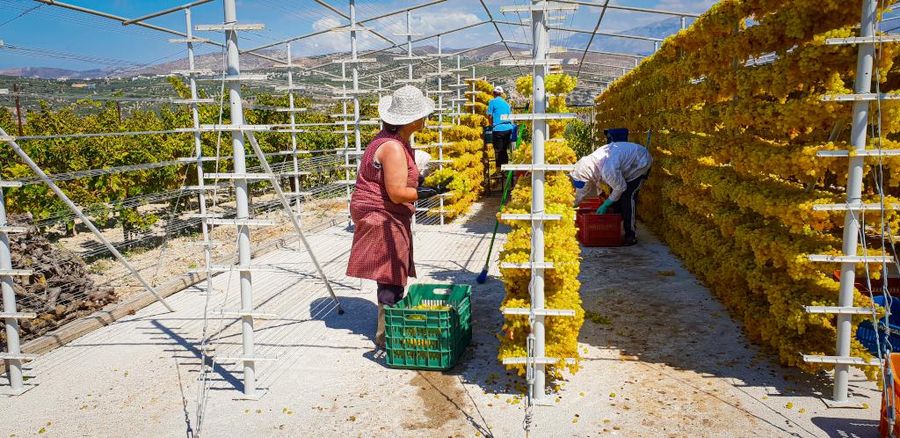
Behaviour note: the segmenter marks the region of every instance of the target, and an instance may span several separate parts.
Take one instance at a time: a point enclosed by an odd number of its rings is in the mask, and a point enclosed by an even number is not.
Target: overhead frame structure
[[[191,28],[190,9],[210,3],[214,0],[199,0],[132,18],[128,18],[105,12],[54,0],[33,0],[41,4],[87,14],[117,22],[124,26],[137,26],[177,37],[172,42],[187,44],[189,56],[193,61],[193,50],[196,45],[207,44],[227,51],[229,64],[228,75],[235,80],[227,81],[232,113],[237,115],[230,126],[206,128],[200,126],[197,116],[197,104],[211,102],[199,100],[195,79],[201,76],[192,64],[185,74],[190,78],[191,98],[178,100],[146,98],[109,98],[119,101],[148,101],[155,100],[191,105],[194,125],[190,130],[177,133],[193,132],[194,146],[198,144],[199,132],[216,131],[232,131],[234,175],[250,175],[244,166],[245,148],[243,142],[244,132],[251,128],[241,122],[244,104],[240,97],[240,84],[242,79],[257,78],[252,74],[240,74],[239,58],[242,54],[259,58],[273,63],[273,68],[284,67],[288,69],[288,92],[294,89],[292,71],[306,71],[334,79],[347,80],[346,76],[327,71],[330,62],[310,67],[292,65],[290,43],[333,32],[349,31],[351,35],[351,58],[354,93],[354,152],[359,153],[361,147],[359,128],[361,121],[359,115],[359,85],[372,87],[372,91],[380,94],[386,89],[381,86],[382,75],[388,71],[371,74],[363,74],[356,68],[361,57],[372,56],[400,49],[405,42],[396,42],[377,29],[362,27],[363,24],[445,3],[447,0],[432,0],[363,19],[357,19],[353,0],[349,0],[350,10],[348,14],[322,0],[311,0],[350,23],[319,31],[295,36],[268,44],[242,50],[237,47],[236,31],[244,29],[232,24],[236,21],[236,5],[234,0],[223,0],[226,24],[195,28],[199,30],[218,30],[226,32],[225,42],[195,36]],[[457,57],[456,73],[471,69],[475,79],[475,67],[484,64],[497,64],[498,58],[463,65],[458,58],[463,54],[496,44],[502,44],[508,55],[502,59],[525,60],[517,57],[512,45],[531,45],[533,52],[532,60],[546,57],[549,52],[549,31],[590,34],[592,39],[583,47],[565,47],[571,50],[582,51],[578,64],[580,76],[583,65],[591,65],[584,60],[588,53],[626,57],[636,64],[643,55],[596,50],[592,46],[595,36],[641,40],[657,43],[662,40],[657,38],[601,31],[606,10],[615,10],[681,17],[683,27],[687,18],[695,18],[696,14],[647,8],[638,8],[612,4],[606,0],[600,3],[562,0],[547,2],[535,0],[533,4],[586,6],[600,9],[599,18],[593,30],[547,25],[549,18],[532,11],[531,25],[498,19],[483,0],[478,1],[488,19],[409,40],[418,43],[485,25],[491,25],[499,38],[496,42],[451,53],[441,53],[424,60],[422,74],[428,74],[428,69],[439,68],[444,58]],[[249,272],[249,213],[246,209],[246,198],[246,179],[234,177],[238,200],[238,216],[234,221],[238,226],[241,237],[238,244],[240,257],[242,296],[247,295],[248,302],[252,302],[252,289]],[[19,275],[8,266],[8,243],[0,246],[0,281],[3,289],[4,307],[3,316],[7,332],[18,334],[17,321],[21,317],[16,310],[14,295],[8,293],[12,275]],[[15,350],[10,336],[9,351],[0,356],[7,361],[7,367],[11,374],[18,372],[19,376],[10,380],[15,390],[21,390],[21,361],[27,359]],[[187,31],[183,32],[150,23],[147,21],[183,10],[186,17]],[[253,353],[252,348],[244,351],[245,395],[252,397],[257,396],[254,380]],[[281,132],[292,134],[292,148],[286,152],[294,158],[292,175],[296,186],[299,175],[296,159],[299,152],[296,141],[297,126],[293,117],[295,110],[291,93],[291,124]],[[358,32],[368,32],[387,44],[387,46],[358,53],[355,40]],[[539,41],[538,46],[527,42],[517,42],[505,35],[501,26],[532,27],[532,41]],[[210,174],[204,175],[201,164],[204,159],[201,148],[196,148],[196,155],[166,165],[182,165],[192,162],[198,166],[197,173],[202,188],[204,179],[211,178]],[[285,46],[286,59],[280,59],[262,51],[277,46]],[[5,224],[5,219],[0,214],[0,244],[6,237],[6,233],[15,232],[14,228]],[[243,308],[242,320],[251,324],[250,330],[244,333],[249,333],[249,345],[252,346],[252,316],[249,310]],[[35,171],[48,186],[58,189],[53,182],[53,176],[46,175],[35,165]],[[0,189],[21,186],[21,181],[0,181]],[[124,135],[141,135],[142,133],[99,133],[95,136]],[[16,137],[4,135],[3,140],[19,150],[15,145]],[[362,81],[377,76],[380,82],[377,87]],[[546,74],[546,66],[535,70],[535,75]],[[200,190],[201,205],[205,205],[203,194],[204,190]],[[19,140],[40,139],[33,136],[19,138]],[[114,247],[105,242],[113,254],[117,253]],[[204,219],[203,231],[205,235],[208,230]],[[91,98],[94,96],[73,96],[73,98]],[[79,213],[78,207],[73,204],[70,208]],[[541,166],[536,155],[534,166]],[[136,278],[142,281],[139,274],[132,269]],[[544,173],[535,167],[535,175]],[[455,112],[457,116],[463,111],[458,107]],[[535,122],[536,129],[545,123]],[[272,131],[273,127],[265,127],[265,131]],[[93,135],[84,133],[83,137],[89,138]],[[211,268],[207,254],[207,268]],[[341,63],[341,68],[346,69],[346,63]],[[542,208],[537,202],[533,207]],[[0,192],[0,204],[2,204],[2,192]],[[201,210],[200,215],[205,217],[205,213]],[[91,222],[85,217],[86,225]],[[151,286],[147,289],[155,293]],[[626,66],[616,67],[625,70]],[[458,74],[457,85],[461,78]],[[66,137],[62,135],[49,137]],[[537,229],[535,235],[541,234]],[[204,239],[209,243],[206,235]]]
[[[620,5],[607,0],[601,0],[597,2],[566,0],[553,0],[550,4],[567,4],[600,9],[599,18],[593,29],[581,29],[562,26],[550,26],[547,30],[591,35],[589,42],[583,47],[569,47],[582,52],[579,60],[583,62],[588,53],[615,54],[591,50],[595,35],[652,42],[657,45],[662,39],[643,36],[602,31],[606,11],[611,10],[676,17],[681,18],[682,27],[686,25],[686,20],[698,17],[695,13]],[[209,3],[213,0],[200,0],[160,11],[147,14],[137,18],[128,18],[97,10],[54,0],[32,0],[39,3],[85,13],[120,22],[125,26],[138,26],[183,37],[187,37],[185,33],[146,22],[148,20],[177,11]],[[431,0],[379,14],[375,16],[355,20],[356,26],[360,26],[359,30],[371,33],[389,46],[362,53],[358,56],[365,57],[401,48],[405,43],[395,41],[376,29],[361,26],[387,18],[445,3],[447,0]],[[494,28],[509,57],[515,59],[516,55],[510,45],[515,42],[504,35],[500,25],[513,26],[528,26],[523,21],[515,22],[497,19],[484,0],[479,0],[480,10],[487,16],[485,20],[437,33],[413,40],[414,43],[436,38],[438,34],[444,35],[489,24]],[[277,66],[287,66],[288,61],[276,58],[262,52],[270,48],[330,33],[352,30],[353,26],[349,24],[343,24],[331,28],[280,39],[276,41],[241,50],[239,54],[246,54],[273,62]],[[331,63],[324,63],[309,67],[293,66],[299,70],[311,72],[337,79],[339,75],[323,70]],[[349,20],[351,16],[323,0],[310,0],[342,19]],[[199,44],[209,44],[223,49],[224,44],[211,40],[198,38],[195,42]],[[640,58],[642,55],[628,54],[621,54]],[[374,88],[375,84],[362,84]],[[434,67],[430,60],[425,64]],[[575,74],[580,75],[581,69]]]

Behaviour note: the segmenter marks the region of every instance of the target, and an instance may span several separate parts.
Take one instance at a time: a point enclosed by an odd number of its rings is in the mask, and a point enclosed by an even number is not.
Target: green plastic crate
[[[395,305],[385,307],[385,317],[387,365],[396,368],[438,370],[447,370],[453,367],[470,342],[472,334],[471,323],[471,285],[460,285],[418,284],[410,286],[408,295]],[[413,309],[421,304],[428,305],[448,306],[448,310],[419,310]]]

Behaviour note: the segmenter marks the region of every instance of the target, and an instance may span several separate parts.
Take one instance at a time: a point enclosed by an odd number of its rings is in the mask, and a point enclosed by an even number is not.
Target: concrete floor
[[[260,311],[279,315],[277,319],[256,322],[257,355],[276,358],[257,367],[258,385],[267,391],[259,401],[240,400],[243,374],[240,365],[226,362],[211,369],[204,419],[198,424],[199,339],[203,329],[203,309],[239,308],[237,274],[216,276],[211,295],[193,287],[168,298],[178,311],[169,314],[156,304],[39,358],[28,371],[33,389],[20,396],[0,399],[0,436],[193,436],[199,431],[206,436],[524,436],[521,379],[507,374],[496,361],[497,332],[503,319],[497,310],[504,293],[494,266],[492,280],[473,289],[474,341],[459,365],[446,374],[389,369],[371,350],[375,316],[374,286],[343,276],[352,235],[345,228],[330,228],[310,238],[347,312],[339,316],[303,250],[284,248],[253,262],[278,269],[254,275],[254,299]],[[854,399],[868,407],[853,409],[827,409],[818,396],[829,393],[828,376],[816,379],[776,365],[747,342],[724,309],[655,237],[641,232],[638,247],[584,250],[582,294],[585,308],[596,314],[595,321],[586,321],[581,334],[583,369],[563,382],[550,407],[536,407],[532,436],[785,436],[859,437],[876,435],[880,395],[873,384],[854,372],[851,384]],[[496,200],[453,225],[418,227],[415,239],[419,282],[474,282],[486,255]],[[240,356],[240,326],[232,319],[208,320],[218,357]]]

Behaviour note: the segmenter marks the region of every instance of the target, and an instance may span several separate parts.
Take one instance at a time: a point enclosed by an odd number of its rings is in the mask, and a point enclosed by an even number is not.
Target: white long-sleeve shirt
[[[582,158],[576,163],[575,168],[571,175],[574,180],[586,182],[585,188],[577,191],[576,198],[576,203],[580,203],[589,192],[595,189],[599,192],[601,183],[604,182],[610,186],[612,190],[608,199],[617,202],[626,189],[627,183],[646,174],[652,164],[652,159],[648,150],[639,144],[627,142],[615,142],[602,146],[591,154]]]

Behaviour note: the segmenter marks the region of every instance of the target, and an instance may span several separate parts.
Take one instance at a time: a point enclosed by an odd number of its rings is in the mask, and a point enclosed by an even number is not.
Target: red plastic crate
[[[585,213],[580,216],[579,230],[578,237],[583,246],[590,247],[598,247],[621,246],[623,243],[622,228],[623,222],[622,216],[618,214],[607,214]]]
[[[598,197],[596,198],[589,198],[584,200],[579,206],[579,212],[589,209],[594,211],[601,206],[605,199],[605,198]]]

